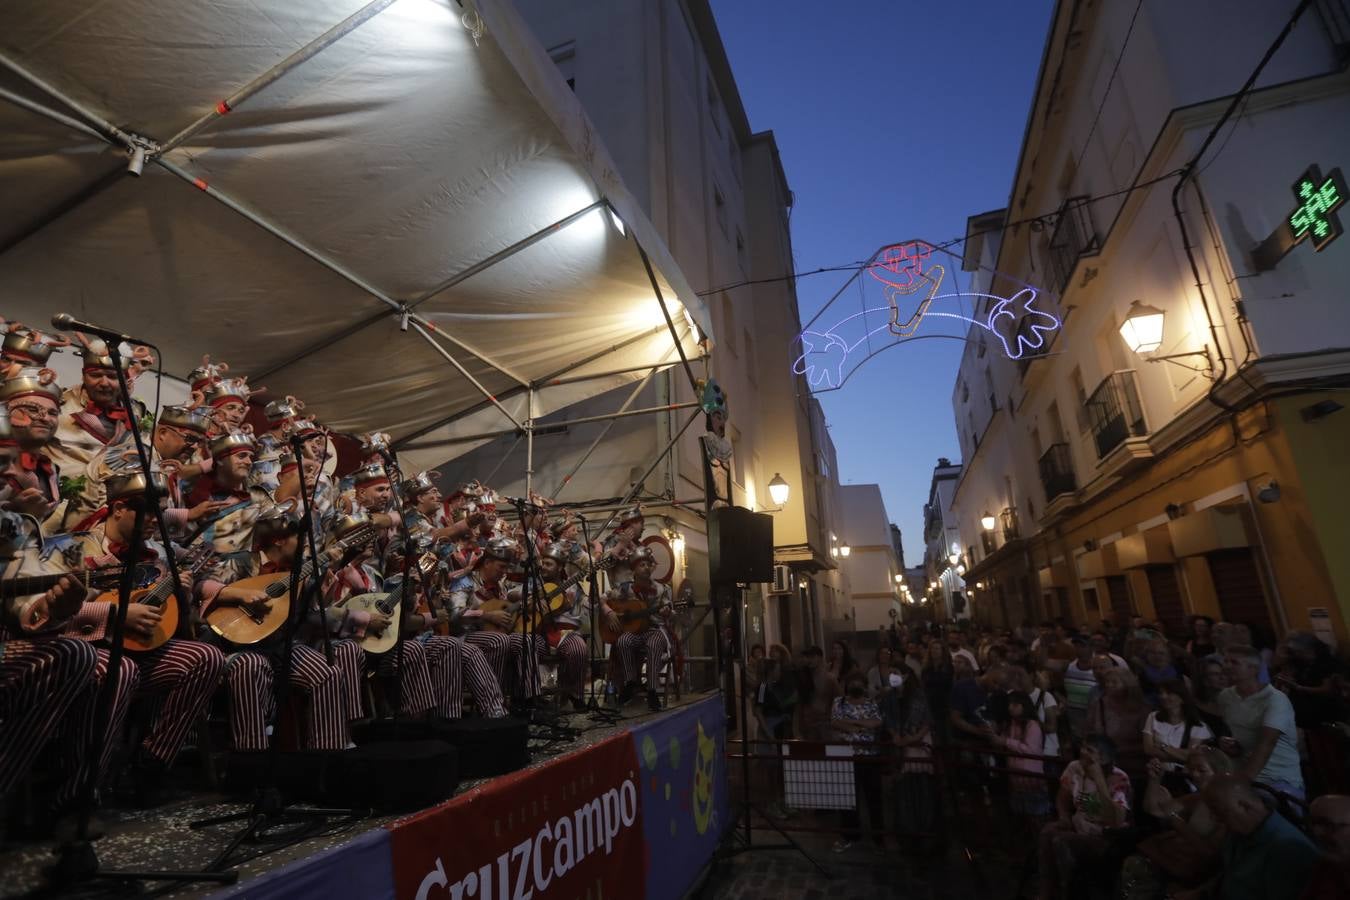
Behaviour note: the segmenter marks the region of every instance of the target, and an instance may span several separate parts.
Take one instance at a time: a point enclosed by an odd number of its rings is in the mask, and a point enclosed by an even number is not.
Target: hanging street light
[[[768,491],[773,503],[779,506],[785,505],[788,500],[790,493],[790,487],[787,481],[782,478],[781,474],[776,472],[768,484]]]
[[[986,511],[981,518],[981,525],[984,531],[991,532],[995,529],[997,522],[996,517],[990,512]]]
[[[1129,313],[1119,328],[1119,333],[1129,349],[1136,354],[1146,354],[1154,352],[1162,345],[1165,315],[1162,310],[1135,299],[1131,305]]]

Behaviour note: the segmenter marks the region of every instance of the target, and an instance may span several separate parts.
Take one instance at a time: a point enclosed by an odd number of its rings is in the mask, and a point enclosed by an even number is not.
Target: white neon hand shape
[[[1016,360],[1022,358],[1029,352],[1041,350],[1048,344],[1046,334],[1059,328],[1061,324],[1056,317],[1033,306],[1038,294],[1034,288],[1024,288],[1012,297],[1000,300],[990,311],[986,327],[999,339],[1008,358]],[[1018,327],[1023,319],[1027,320],[1025,326]]]
[[[842,368],[851,348],[845,341],[836,334],[810,331],[803,331],[799,337],[803,350],[794,362],[792,372],[805,376],[811,389],[839,387],[843,382]]]

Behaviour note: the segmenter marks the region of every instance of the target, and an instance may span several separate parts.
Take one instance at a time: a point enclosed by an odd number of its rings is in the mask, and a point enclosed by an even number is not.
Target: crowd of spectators
[[[944,806],[937,776],[948,767],[960,796],[991,806],[997,797],[1009,814],[1038,828],[1037,883],[1041,900],[1094,897],[1259,900],[1350,897],[1350,674],[1326,644],[1311,634],[1293,631],[1274,644],[1243,625],[1196,616],[1182,635],[1136,616],[1125,628],[1108,621],[1086,632],[1059,621],[997,631],[968,623],[899,625],[881,631],[876,655],[860,664],[845,639],[795,655],[782,644],[752,648],[745,677],[751,736],[852,744],[855,758],[888,758],[890,765],[854,764],[856,804],[840,814],[838,852],[862,838],[865,813],[877,841],[886,818],[901,836],[939,833]],[[786,817],[794,814],[779,800],[770,813]]]

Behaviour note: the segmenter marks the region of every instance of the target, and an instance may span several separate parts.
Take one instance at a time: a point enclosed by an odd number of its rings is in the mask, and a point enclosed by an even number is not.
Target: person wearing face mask
[[[881,713],[875,702],[868,698],[865,678],[856,672],[846,680],[844,696],[835,699],[831,712],[831,721],[836,740],[853,745],[854,757],[871,757],[876,755],[878,733],[882,723]],[[833,845],[834,852],[844,852],[859,839],[861,831],[861,807],[866,804],[873,830],[879,830],[883,826],[880,816],[881,768],[875,761],[857,761],[853,765],[855,806],[841,812],[842,838]]]

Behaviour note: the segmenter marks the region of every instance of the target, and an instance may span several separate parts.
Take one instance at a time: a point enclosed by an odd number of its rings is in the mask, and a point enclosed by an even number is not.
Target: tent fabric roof
[[[645,249],[687,354],[697,352],[690,320],[712,335],[708,314],[620,179],[583,110],[507,0],[479,0],[462,8],[446,0],[257,0],[251,3],[165,4],[137,0],[17,0],[7,5],[0,46],[0,126],[0,314],[36,324],[62,310],[158,343],[168,370],[184,374],[207,352],[275,392],[300,395],[319,418],[342,431],[382,430],[419,443],[405,464],[431,467],[474,445],[426,446],[428,442],[512,424],[481,392],[417,331],[423,328],[520,421],[642,377],[640,371],[552,388],[537,383],[563,373],[601,372],[674,359],[674,345],[637,248]],[[127,149],[37,113],[34,104],[151,142],[151,158],[139,179],[126,174]],[[615,209],[628,231],[621,235],[604,203]],[[233,96],[227,115],[212,111]]]

